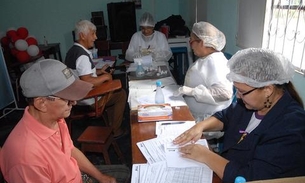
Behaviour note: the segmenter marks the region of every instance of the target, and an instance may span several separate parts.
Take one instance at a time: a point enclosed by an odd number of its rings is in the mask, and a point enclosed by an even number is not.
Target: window
[[[305,69],[305,5],[304,0],[267,0],[265,16],[265,20],[263,42],[262,47],[270,49],[281,53],[291,60],[292,64],[296,66],[298,71],[304,73]]]

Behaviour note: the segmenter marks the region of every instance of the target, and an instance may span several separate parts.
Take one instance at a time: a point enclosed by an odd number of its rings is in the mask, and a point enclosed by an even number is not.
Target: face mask
[[[154,34],[154,33],[148,36],[144,36],[146,35],[141,34],[144,41],[147,42],[151,40],[153,38]]]

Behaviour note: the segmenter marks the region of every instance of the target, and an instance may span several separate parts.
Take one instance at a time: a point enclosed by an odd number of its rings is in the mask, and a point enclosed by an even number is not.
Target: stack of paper
[[[144,156],[147,160],[148,164],[134,164],[132,171],[132,183],[143,183],[141,182],[150,183],[160,182],[173,183],[211,183],[212,181],[213,173],[211,169],[204,164],[185,158],[181,157],[179,150],[179,146],[172,143],[175,137],[191,127],[196,123],[193,121],[165,121],[161,122],[156,122],[156,133],[159,137],[136,143],[137,145]],[[208,147],[206,139],[201,139],[195,143]]]

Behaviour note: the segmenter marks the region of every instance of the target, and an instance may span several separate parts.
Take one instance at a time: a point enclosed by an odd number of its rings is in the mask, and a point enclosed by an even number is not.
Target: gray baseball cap
[[[38,62],[34,64],[23,73],[20,79],[20,83],[22,90],[24,96],[28,98],[47,96],[53,95],[64,99],[71,100],[75,101],[84,98],[93,87],[92,84],[81,80],[75,77],[70,69],[66,65],[61,62],[57,60],[49,59],[38,61]]]

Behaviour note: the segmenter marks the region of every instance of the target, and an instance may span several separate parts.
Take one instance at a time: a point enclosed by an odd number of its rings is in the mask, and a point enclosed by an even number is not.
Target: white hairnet
[[[281,54],[274,52],[270,50],[258,48],[250,48],[241,50],[236,53],[232,57],[228,62],[228,66],[231,72],[227,76],[228,80],[236,82],[244,83],[248,85],[253,87],[258,88],[273,84],[282,84],[287,83],[292,80],[294,73],[294,67],[288,59]]]
[[[202,22],[204,21],[196,23],[193,26],[192,31],[195,35],[203,41],[206,47],[211,47],[218,51],[221,51],[224,47],[226,43],[226,39],[224,34],[211,24],[207,22]]]
[[[140,26],[154,27],[155,25],[155,23],[153,17],[150,13],[145,12],[142,16],[139,23]]]

